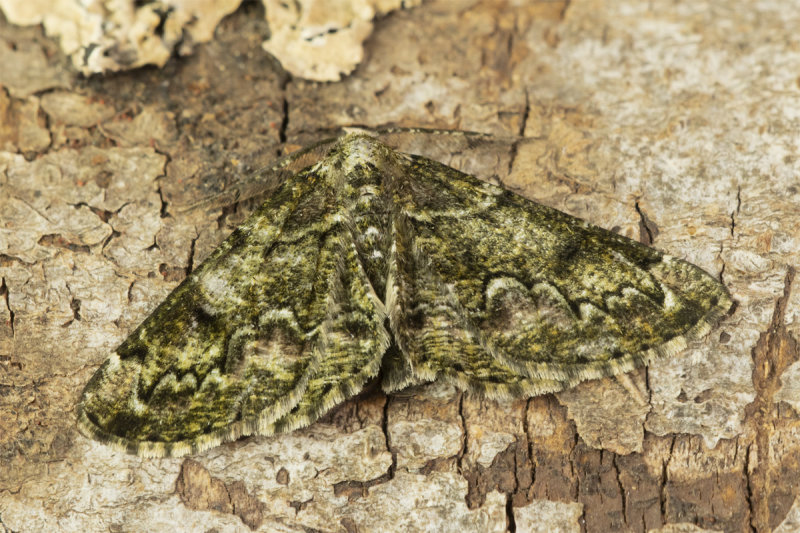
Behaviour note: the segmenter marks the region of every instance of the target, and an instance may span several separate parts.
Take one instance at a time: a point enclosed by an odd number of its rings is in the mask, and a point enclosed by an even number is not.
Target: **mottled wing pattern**
[[[269,431],[262,431],[261,434],[284,432],[307,426],[333,407],[360,392],[368,380],[377,376],[380,370],[383,356],[391,341],[390,334],[383,326],[386,315],[383,305],[375,294],[360,262],[355,246],[351,245],[348,249],[342,250],[341,283],[334,292],[331,301],[331,315],[333,319],[328,337],[329,348],[311,377],[303,395],[293,409],[274,422]]]
[[[475,390],[496,397],[518,394],[540,394],[562,389],[561,385],[554,380],[537,380],[533,383],[526,374],[514,370],[499,360],[484,344],[480,334],[469,322],[469,312],[444,280],[419,244],[416,225],[410,218],[401,214],[396,219],[396,274],[393,279],[394,291],[387,304],[395,337],[413,375],[420,381],[431,381],[441,377],[466,390]],[[396,389],[390,383],[385,389]]]
[[[109,358],[88,383],[80,406],[80,427],[89,435],[146,456],[180,455],[199,451],[243,435],[267,435],[309,425],[336,404],[360,392],[368,380],[382,373],[382,387],[388,392],[439,378],[492,397],[510,397],[562,390],[582,380],[626,372],[657,354],[670,354],[683,347],[687,339],[704,333],[732,304],[724,286],[701,269],[425,158],[401,154],[363,133],[344,136],[320,162],[288,178],[277,191],[154,311]],[[300,152],[297,162],[316,151],[316,146]],[[275,168],[286,171],[295,161],[290,159]]]
[[[240,227],[151,314],[109,358],[86,386],[80,408],[80,426],[89,434],[145,456],[181,455],[201,450],[242,435],[271,433],[287,424],[295,426],[309,423],[328,407],[357,391],[368,377],[376,376],[390,334],[383,328],[384,310],[357,264],[352,232],[352,202],[338,172],[322,163],[291,178]]]
[[[732,304],[725,287],[701,269],[556,210],[546,207],[428,159],[410,156],[395,188],[397,256],[396,305],[390,311],[397,340],[409,358],[415,375],[428,380],[441,376],[465,388],[481,390],[491,396],[502,397],[558,391],[583,380],[627,372],[656,354],[673,353],[684,346],[687,339],[704,333]]]

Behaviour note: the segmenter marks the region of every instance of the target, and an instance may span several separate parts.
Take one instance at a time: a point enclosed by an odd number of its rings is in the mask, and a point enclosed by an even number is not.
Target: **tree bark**
[[[391,13],[375,21],[361,64],[339,83],[315,83],[288,74],[259,47],[269,33],[261,6],[247,4],[221,22],[213,40],[159,67],[140,68],[105,76],[80,77],[58,43],[39,28],[0,24],[0,530],[347,531],[796,531],[800,520],[796,481],[800,471],[800,367],[797,363],[799,300],[794,288],[800,238],[797,138],[800,104],[795,32],[800,16],[783,2],[564,1],[518,2],[439,1]],[[308,428],[284,435],[241,439],[190,458],[153,460],[127,455],[82,437],[75,428],[75,408],[83,387],[105,357],[263,198],[187,211],[181,208],[235,185],[267,162],[341,127],[354,124],[375,127],[394,125],[481,131],[499,136],[491,150],[452,148],[437,155],[446,163],[703,267],[726,283],[736,303],[734,312],[706,337],[630,376],[645,393],[645,405],[614,379],[587,382],[561,393],[504,402],[488,400],[438,382],[385,396],[375,386]],[[427,148],[410,134],[399,148]],[[20,65],[36,65],[35,76]]]

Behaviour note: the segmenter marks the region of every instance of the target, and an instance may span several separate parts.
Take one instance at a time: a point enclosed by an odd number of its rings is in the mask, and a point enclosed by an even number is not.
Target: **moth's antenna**
[[[177,208],[177,213],[185,213],[201,207],[212,205],[229,205],[246,200],[275,189],[282,183],[287,176],[315,163],[327,152],[327,148],[339,140],[339,137],[330,137],[312,144],[282,157],[270,165],[261,167],[250,174],[246,180],[234,184],[228,189],[211,195],[191,204]]]

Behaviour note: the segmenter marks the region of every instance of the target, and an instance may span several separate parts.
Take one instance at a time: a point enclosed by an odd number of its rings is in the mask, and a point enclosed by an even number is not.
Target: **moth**
[[[687,340],[704,335],[733,305],[726,288],[703,269],[424,157],[402,153],[363,133],[351,133],[336,141],[321,160],[286,179],[273,194],[156,308],[110,356],[86,385],[79,407],[79,426],[84,434],[144,456],[177,456],[198,452],[245,435],[268,435],[308,426],[333,407],[360,392],[376,376],[387,393],[438,378],[495,399],[537,395],[570,388],[581,381],[628,372],[658,355],[669,356],[684,348]]]

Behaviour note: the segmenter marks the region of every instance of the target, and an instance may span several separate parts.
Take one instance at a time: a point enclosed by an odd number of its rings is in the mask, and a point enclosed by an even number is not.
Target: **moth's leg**
[[[642,406],[647,406],[649,402],[648,401],[645,392],[634,382],[630,373],[624,373],[613,376],[624,389]]]

